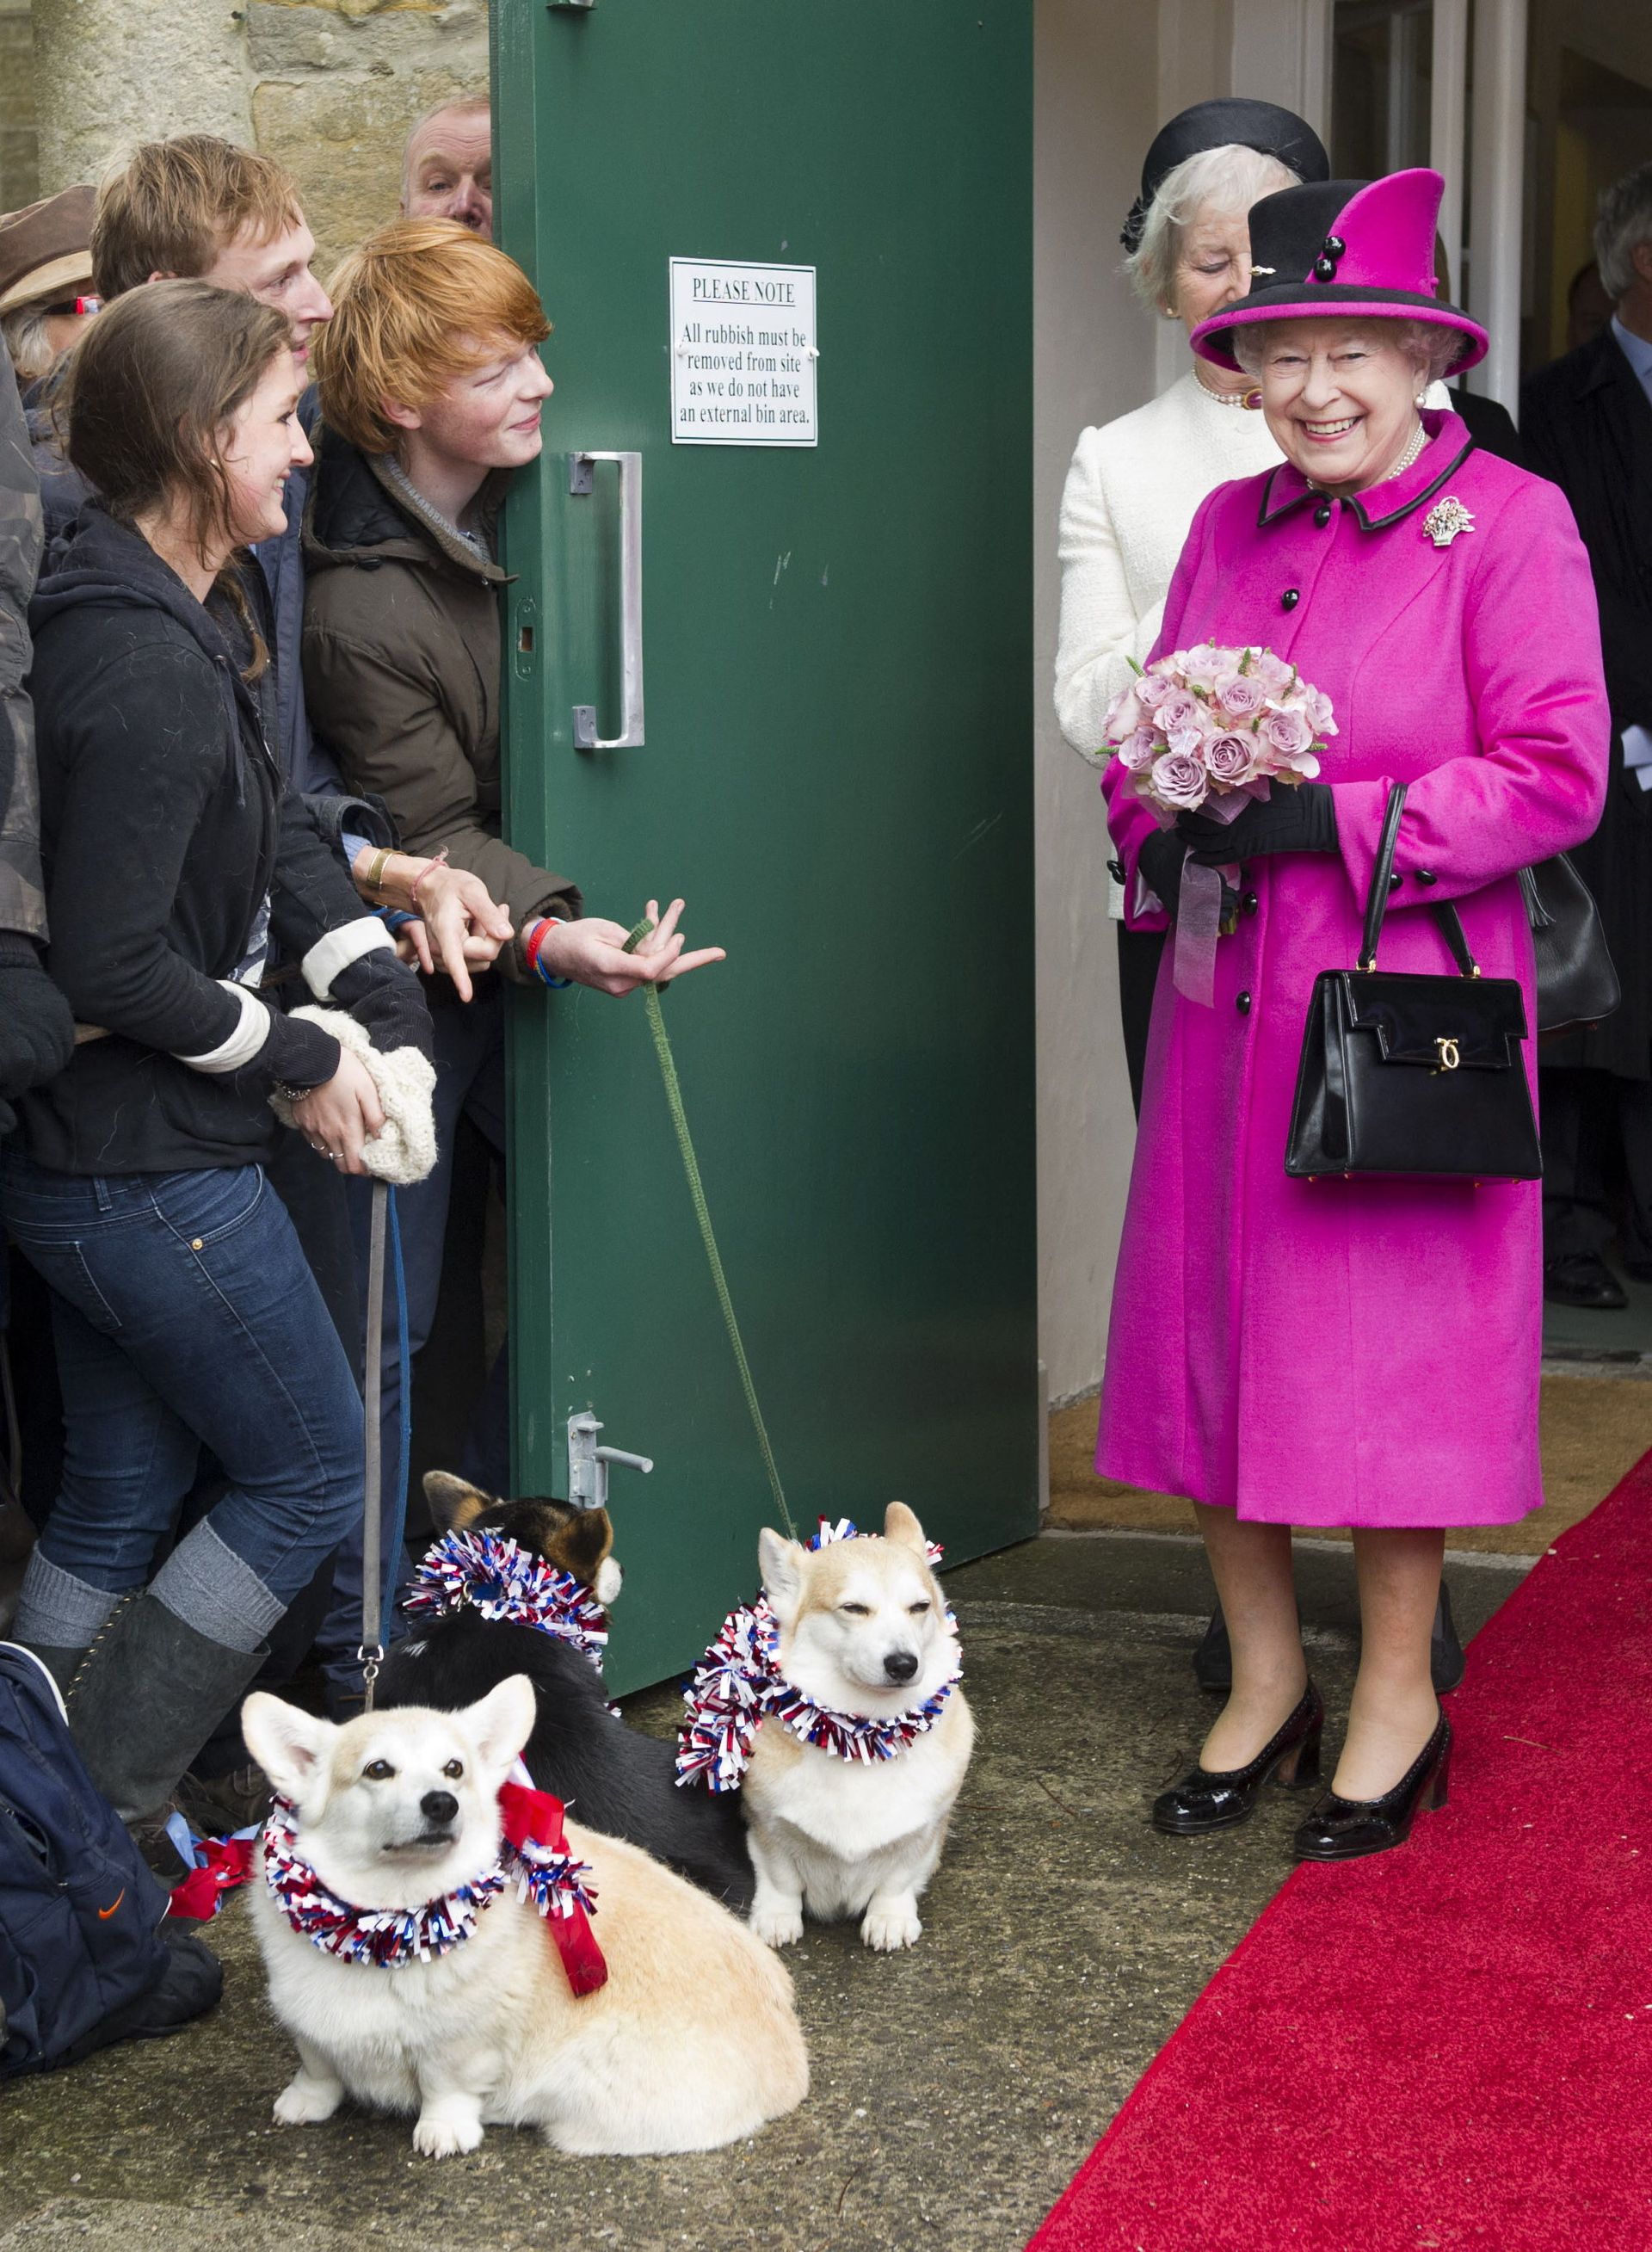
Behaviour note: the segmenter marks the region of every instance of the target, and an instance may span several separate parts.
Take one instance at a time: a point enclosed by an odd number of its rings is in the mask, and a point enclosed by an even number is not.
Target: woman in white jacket
[[[1059,532],[1062,583],[1055,692],[1059,723],[1071,747],[1098,766],[1107,760],[1103,719],[1113,697],[1149,655],[1158,635],[1169,584],[1197,507],[1216,485],[1265,469],[1281,458],[1261,415],[1253,379],[1189,356],[1188,371],[1158,398],[1107,425],[1082,432],[1063,494]],[[1251,286],[1247,217],[1251,204],[1281,188],[1329,177],[1328,156],[1312,129],[1293,113],[1264,101],[1225,98],[1197,104],[1170,121],[1154,139],[1142,171],[1142,192],[1121,233],[1131,283],[1149,309],[1190,330]],[[1121,1011],[1133,1095],[1138,1105],[1153,995],[1163,935],[1128,932],[1118,922]]]

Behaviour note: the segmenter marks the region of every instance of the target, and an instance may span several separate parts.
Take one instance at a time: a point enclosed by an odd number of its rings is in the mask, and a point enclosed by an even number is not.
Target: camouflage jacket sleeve
[[[41,504],[18,390],[3,344],[0,342],[0,701],[11,725],[0,730],[0,928],[45,938],[45,915],[39,851],[39,821],[32,708],[24,685],[31,660],[27,614],[42,553],[43,525]]]

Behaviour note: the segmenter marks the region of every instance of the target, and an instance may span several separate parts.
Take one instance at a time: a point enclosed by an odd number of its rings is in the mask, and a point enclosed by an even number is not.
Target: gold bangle
[[[375,851],[362,881],[364,889],[370,894],[377,894],[382,890],[385,870],[392,853],[391,848],[381,848]]]

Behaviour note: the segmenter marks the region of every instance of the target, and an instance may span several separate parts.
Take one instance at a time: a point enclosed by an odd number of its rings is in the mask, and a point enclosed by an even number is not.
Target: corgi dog
[[[921,1934],[918,1898],[934,1872],[971,1754],[975,1724],[961,1689],[952,1686],[933,1725],[885,1760],[849,1760],[804,1742],[772,1713],[758,1727],[741,1793],[756,1880],[750,1928],[773,1948],[800,1938],[805,1913],[824,1921],[859,1916],[862,1942],[879,1951],[911,1947]],[[776,1659],[784,1679],[815,1705],[837,1713],[885,1722],[924,1706],[956,1673],[956,1644],[919,1519],[899,1501],[888,1506],[882,1536],[862,1536],[809,1550],[765,1528],[759,1539],[763,1588],[779,1628]]]
[[[344,2098],[414,2117],[414,2149],[434,2158],[475,2150],[488,2124],[534,2126],[564,2153],[642,2155],[718,2148],[795,2108],[808,2090],[807,2057],[787,1975],[735,1916],[634,1847],[568,1823],[567,1845],[595,1897],[590,1929],[607,1964],[607,1982],[576,1995],[552,1929],[512,1879],[475,1903],[503,1864],[501,1791],[535,1724],[533,1686],[515,1675],[463,1711],[379,1710],[338,1727],[260,1692],[242,1706],[245,1738],[279,1794],[249,1894],[274,2012],[298,2047],[300,2068],[274,2105],[276,2123],[291,2127],[328,2120]],[[370,1924],[370,1959],[344,1959],[313,1938],[317,1914],[355,1920],[381,1910],[422,1917],[421,1930],[453,1930],[456,1902],[470,1929],[442,1952],[405,1946],[389,1964]]]
[[[730,1907],[745,1909],[753,1896],[753,1876],[743,1824],[732,1801],[675,1788],[672,1745],[633,1728],[610,1710],[600,1669],[572,1643],[508,1618],[488,1618],[469,1603],[420,1625],[413,1636],[393,1645],[379,1676],[376,1701],[382,1707],[419,1704],[449,1711],[474,1703],[510,1674],[527,1674],[537,1693],[538,1716],[523,1757],[536,1786],[564,1800],[583,1825],[635,1844]],[[546,1498],[500,1500],[449,1473],[431,1471],[423,1481],[434,1519],[448,1533],[495,1534],[580,1582],[606,1609],[623,1582],[607,1512]]]

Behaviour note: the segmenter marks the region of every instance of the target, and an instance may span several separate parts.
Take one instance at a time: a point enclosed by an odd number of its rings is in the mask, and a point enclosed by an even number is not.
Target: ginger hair
[[[543,343],[552,331],[537,293],[520,268],[504,254],[455,221],[434,219],[400,219],[381,226],[344,260],[327,286],[335,313],[312,346],[324,420],[330,427],[370,455],[394,453],[403,433],[385,410],[386,401],[418,411],[440,394],[452,379],[497,357],[502,342],[520,349]]]

